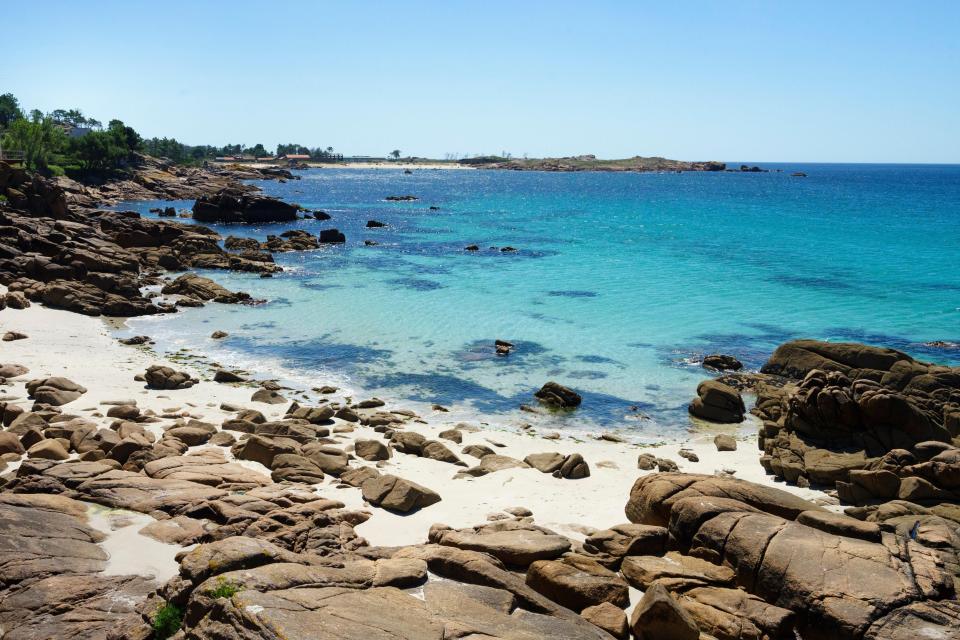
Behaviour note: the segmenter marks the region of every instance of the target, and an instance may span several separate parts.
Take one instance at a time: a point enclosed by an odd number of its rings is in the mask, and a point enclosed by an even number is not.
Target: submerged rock
[[[740,371],[743,367],[741,362],[733,356],[722,354],[712,354],[704,357],[702,364],[704,368],[720,371]]]

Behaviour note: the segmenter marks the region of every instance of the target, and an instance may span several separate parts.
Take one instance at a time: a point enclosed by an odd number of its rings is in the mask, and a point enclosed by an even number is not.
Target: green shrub
[[[66,172],[64,168],[58,165],[50,164],[47,168],[49,172],[51,177],[57,177],[66,175]]]
[[[241,590],[240,586],[229,582],[222,577],[218,579],[217,587],[207,593],[213,598],[229,598]]]
[[[183,616],[183,611],[175,605],[166,602],[159,607],[155,613],[152,624],[153,631],[157,640],[165,640],[177,632],[181,627]]]

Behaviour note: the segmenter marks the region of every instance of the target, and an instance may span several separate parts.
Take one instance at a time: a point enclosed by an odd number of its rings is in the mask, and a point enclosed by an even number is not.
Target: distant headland
[[[503,169],[514,170],[567,172],[582,171],[629,172],[671,172],[694,171],[723,171],[727,168],[725,163],[714,161],[693,162],[674,160],[661,157],[650,157],[636,156],[624,159],[599,159],[595,155],[590,154],[569,157],[521,159],[497,156],[484,156],[461,159],[460,163],[487,169]]]

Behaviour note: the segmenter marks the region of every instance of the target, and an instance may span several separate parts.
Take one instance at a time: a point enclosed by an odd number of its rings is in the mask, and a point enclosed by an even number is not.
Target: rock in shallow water
[[[564,409],[573,409],[577,407],[581,404],[582,400],[581,396],[571,389],[552,381],[544,384],[542,388],[533,395],[542,403],[553,408]]]
[[[712,354],[704,357],[702,364],[704,368],[720,371],[738,371],[742,369],[743,365],[739,360],[732,356],[724,354]]]
[[[284,222],[297,220],[298,206],[271,197],[251,194],[242,194],[236,191],[225,189],[213,195],[198,198],[192,208],[194,221],[203,222],[250,223]]]

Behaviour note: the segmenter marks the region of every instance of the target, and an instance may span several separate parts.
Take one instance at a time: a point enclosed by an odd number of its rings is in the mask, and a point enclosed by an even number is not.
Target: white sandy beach
[[[637,455],[647,452],[676,461],[681,471],[711,474],[730,469],[737,477],[767,485],[775,485],[759,464],[755,424],[749,421],[727,432],[738,433],[739,446],[735,452],[718,452],[713,443],[714,431],[692,434],[685,440],[656,447],[566,436],[553,440],[526,433],[487,428],[463,432],[463,445],[482,444],[495,448],[498,453],[520,459],[534,452],[580,453],[590,465],[591,477],[578,480],[559,479],[531,468],[498,471],[479,478],[452,479],[460,466],[396,452],[390,460],[380,463],[381,470],[429,487],[440,494],[443,501],[410,515],[399,515],[365,504],[359,488],[338,488],[335,477],[315,486],[318,494],[370,512],[373,516],[356,530],[373,545],[401,545],[425,542],[429,527],[438,522],[458,528],[478,524],[506,508],[521,506],[531,510],[537,523],[579,540],[591,529],[603,528],[625,522],[624,508],[632,483],[645,472],[637,470]],[[9,309],[0,314],[0,332],[22,331],[29,339],[2,343],[2,362],[27,365],[29,374],[8,382],[3,394],[7,400],[30,407],[24,383],[37,377],[64,376],[87,387],[88,392],[62,410],[108,424],[104,402],[135,400],[140,409],[169,414],[174,412],[218,425],[233,414],[219,408],[225,402],[258,409],[270,419],[283,417],[288,405],[269,405],[250,401],[254,386],[213,383],[211,369],[193,368],[202,381],[189,389],[170,391],[150,390],[133,378],[152,364],[167,364],[181,371],[192,368],[182,362],[172,363],[142,347],[124,346],[111,336],[109,325],[102,320],[33,305],[24,311]],[[423,416],[425,423],[409,422],[407,428],[431,438],[455,425],[442,412]],[[137,549],[144,536],[113,533],[109,539],[110,554],[124,557]],[[354,431],[331,435],[349,451],[354,439],[383,439],[372,428],[356,425]],[[822,492],[777,483],[778,487],[812,500],[831,502]],[[145,565],[164,575],[173,567],[173,548],[158,553],[165,559]],[[682,446],[698,455],[700,462],[690,462],[676,454]],[[446,442],[471,467],[479,460],[460,453],[461,446]],[[159,434],[170,419],[144,425]],[[245,466],[269,475],[268,469],[254,462],[240,461]],[[139,529],[145,524],[135,517],[129,523]],[[350,464],[358,466],[375,464],[356,459]],[[94,518],[104,530],[103,513]],[[388,401],[386,410],[403,408]],[[151,541],[140,548],[149,549],[158,543]],[[354,426],[338,421],[335,426]]]

